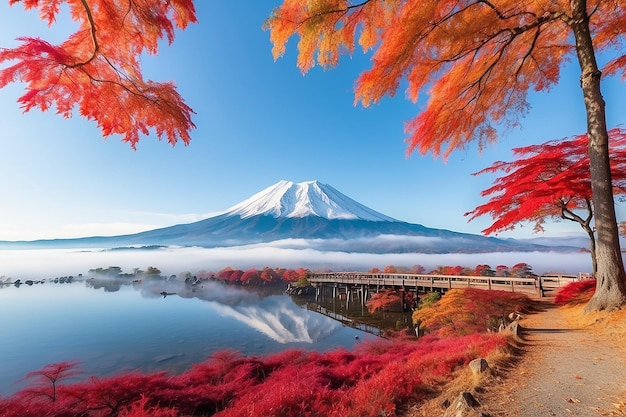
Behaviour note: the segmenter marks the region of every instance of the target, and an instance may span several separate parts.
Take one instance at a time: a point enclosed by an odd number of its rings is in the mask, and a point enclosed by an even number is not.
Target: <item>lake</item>
[[[23,377],[29,372],[41,369],[46,364],[72,360],[79,361],[83,376],[109,376],[119,372],[136,370],[180,372],[205,359],[215,352],[226,349],[237,351],[245,355],[265,355],[288,349],[327,351],[343,347],[350,349],[356,344],[375,337],[296,304],[289,295],[278,293],[264,293],[207,281],[192,287],[180,282],[147,279],[131,284],[129,280],[111,279],[84,279],[66,283],[47,282],[33,285],[0,285],[0,292],[0,396],[10,395],[24,386]],[[163,297],[162,290],[169,294]]]

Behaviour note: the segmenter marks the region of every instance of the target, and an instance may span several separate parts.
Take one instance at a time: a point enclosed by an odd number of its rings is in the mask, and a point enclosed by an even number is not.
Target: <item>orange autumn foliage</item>
[[[364,52],[373,50],[371,67],[356,80],[355,101],[367,106],[378,102],[385,96],[394,96],[401,86],[406,86],[406,96],[414,102],[418,101],[423,93],[427,93],[427,102],[420,114],[406,125],[408,154],[415,150],[445,155],[475,139],[480,147],[497,139],[496,126],[516,126],[529,107],[526,97],[528,91],[547,91],[559,81],[560,69],[576,52],[572,32],[578,29],[575,15],[578,5],[564,0],[543,0],[528,2],[513,0],[475,1],[428,0],[386,1],[368,0],[355,3],[345,0],[321,0],[317,1],[283,0],[266,21],[265,28],[269,29],[275,59],[284,54],[288,40],[293,36],[298,36],[298,67],[304,73],[317,64],[325,68],[336,66],[342,54],[352,55],[358,44]],[[597,51],[616,47],[618,54],[604,66],[604,74],[623,73],[626,63],[620,42],[626,32],[626,15],[623,2],[614,0],[589,3],[589,27]]]
[[[191,131],[195,126],[191,119],[193,111],[184,101],[171,82],[160,83],[143,79],[140,61],[141,54],[157,54],[160,41],[165,37],[170,44],[174,39],[176,28],[184,29],[190,23],[196,22],[193,0],[172,0],[168,2],[153,0],[9,0],[10,6],[20,2],[25,9],[39,9],[40,17],[53,25],[63,3],[67,3],[73,20],[78,23],[78,30],[57,46],[39,38],[25,37],[17,39],[22,43],[16,48],[0,48],[0,63],[11,62],[12,64],[0,70],[0,88],[17,81],[26,83],[26,92],[18,100],[25,112],[35,108],[45,111],[55,105],[58,114],[69,118],[76,107],[82,116],[97,123],[104,136],[118,134],[135,149],[140,134],[147,135],[152,128],[160,140],[164,136],[173,146],[179,139],[188,145]]]
[[[532,302],[526,295],[504,291],[467,288],[467,289],[451,289],[438,301],[427,305],[413,312],[413,321],[428,332],[440,336],[449,336],[484,332],[497,328],[501,323],[506,321],[509,314],[515,312],[529,312],[532,307]]]

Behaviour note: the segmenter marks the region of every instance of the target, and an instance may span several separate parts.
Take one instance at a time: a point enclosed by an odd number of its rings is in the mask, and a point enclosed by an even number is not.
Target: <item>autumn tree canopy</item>
[[[480,216],[490,215],[495,221],[482,232],[486,235],[513,229],[518,225],[527,222],[534,223],[535,232],[543,231],[546,218],[563,219],[579,223],[590,239],[590,248],[594,272],[596,270],[595,239],[592,221],[593,217],[591,181],[590,177],[587,133],[567,139],[553,140],[542,144],[513,149],[514,160],[510,162],[499,161],[473,175],[500,172],[504,174],[497,178],[491,187],[481,192],[481,196],[490,197],[488,202],[465,214],[470,217],[470,221]],[[610,141],[610,157],[614,194],[626,194],[626,130],[616,128],[609,131]]]
[[[527,94],[529,90],[546,91],[559,81],[560,68],[574,56],[580,67],[580,82],[575,88],[581,88],[587,120],[588,145],[595,223],[598,239],[598,288],[589,309],[614,309],[626,303],[626,276],[621,256],[611,183],[605,105],[600,88],[602,75],[626,74],[626,57],[623,44],[626,31],[626,4],[620,0],[544,0],[530,1],[508,0],[416,0],[396,1],[366,0],[356,3],[346,0],[320,0],[316,1],[284,0],[265,23],[273,43],[273,54],[277,58],[284,54],[289,37],[298,36],[298,66],[304,73],[316,64],[326,67],[338,65],[341,54],[353,54],[357,44],[365,51],[373,50],[370,67],[358,77],[355,88],[355,101],[367,106],[397,93],[400,86],[406,87],[406,96],[415,102],[426,94],[426,107],[406,125],[408,154],[415,150],[446,156],[474,140],[481,147],[498,139],[498,129],[517,126],[529,109]],[[613,58],[601,69],[597,64],[596,53],[611,49]]]
[[[174,39],[176,28],[185,29],[189,23],[197,22],[193,0],[9,0],[10,6],[20,2],[25,9],[38,9],[42,19],[46,20],[49,26],[53,25],[63,3],[68,5],[73,19],[78,25],[78,29],[58,46],[39,38],[19,37],[20,45],[14,48],[0,48],[0,63],[11,63],[0,70],[0,89],[13,81],[26,83],[26,92],[18,100],[25,112],[35,108],[45,111],[54,106],[57,113],[69,118],[75,109],[84,117],[97,123],[104,136],[118,134],[135,149],[140,135],[148,135],[153,128],[159,139],[165,137],[173,146],[179,139],[188,145],[191,131],[195,126],[191,118],[193,111],[178,93],[173,83],[144,80],[140,63],[141,54],[158,54],[158,42],[165,38],[170,44]]]
[[[445,155],[475,139],[482,145],[497,140],[497,129],[503,124],[514,127],[530,107],[525,97],[529,90],[543,91],[558,83],[561,65],[576,51],[571,36],[574,16],[569,1],[532,1],[503,0],[427,1],[423,0],[395,1],[366,0],[361,2],[326,0],[311,2],[284,0],[267,21],[265,27],[270,29],[274,57],[279,58],[286,50],[286,43],[291,36],[299,37],[297,66],[304,73],[317,64],[326,68],[338,65],[341,54],[354,52],[357,44],[365,51],[374,49],[371,68],[363,72],[356,82],[355,100],[366,106],[379,102],[384,96],[396,94],[401,85],[406,86],[406,97],[416,102],[422,93],[427,93],[427,107],[406,125],[408,154],[415,150]],[[621,1],[594,1],[589,6],[593,18],[589,23],[598,50],[615,47],[616,40],[626,32],[626,18]],[[623,73],[626,62],[624,55],[619,55],[604,68],[606,74]]]

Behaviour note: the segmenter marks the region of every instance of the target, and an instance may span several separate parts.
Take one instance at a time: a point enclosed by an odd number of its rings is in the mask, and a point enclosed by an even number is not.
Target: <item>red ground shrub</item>
[[[180,415],[177,409],[173,408],[158,406],[160,405],[152,406],[148,406],[148,399],[143,395],[139,400],[135,402],[128,407],[121,410],[117,417],[179,417]]]
[[[596,279],[586,279],[579,281],[573,282],[559,289],[555,296],[554,303],[560,306],[567,305],[573,305],[582,304],[588,302],[595,292],[596,286]]]

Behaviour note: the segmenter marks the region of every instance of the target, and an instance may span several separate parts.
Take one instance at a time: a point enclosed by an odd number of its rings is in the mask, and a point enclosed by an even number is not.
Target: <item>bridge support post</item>
[[[402,293],[401,300],[401,311],[403,314],[406,310],[406,299],[405,295],[406,293],[404,287],[401,290],[401,295]]]

